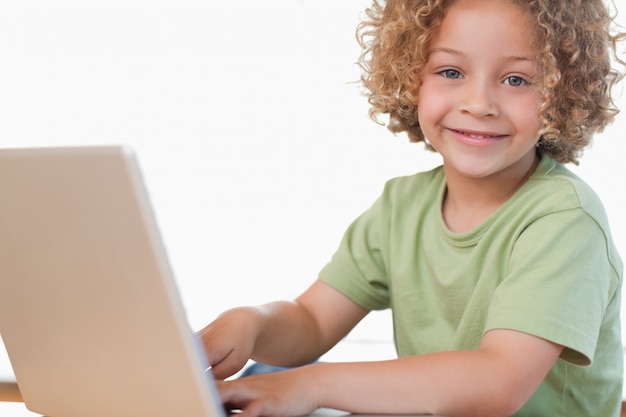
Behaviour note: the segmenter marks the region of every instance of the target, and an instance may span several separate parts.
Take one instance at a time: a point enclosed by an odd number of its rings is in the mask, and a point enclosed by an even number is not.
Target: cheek
[[[538,134],[542,126],[539,115],[540,107],[537,100],[530,99],[525,102],[520,103],[517,109],[515,109],[515,114],[517,114],[519,124],[525,127],[525,128],[529,133]]]
[[[450,104],[445,92],[425,82],[421,87],[418,94],[418,119],[432,122],[438,118],[443,116],[448,110]]]

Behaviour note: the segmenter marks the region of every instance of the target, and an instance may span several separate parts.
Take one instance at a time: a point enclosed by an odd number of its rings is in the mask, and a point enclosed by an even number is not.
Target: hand
[[[316,365],[310,365],[285,371],[256,375],[231,381],[217,381],[217,388],[223,403],[227,411],[242,410],[237,413],[237,417],[255,417],[262,416],[275,417],[298,416],[306,415],[319,408],[317,388],[318,384],[313,383],[311,379]]]
[[[224,313],[198,333],[200,340],[203,345],[213,376],[217,379],[224,379],[234,374],[243,368],[252,354],[261,325],[256,311],[252,308],[235,308]]]

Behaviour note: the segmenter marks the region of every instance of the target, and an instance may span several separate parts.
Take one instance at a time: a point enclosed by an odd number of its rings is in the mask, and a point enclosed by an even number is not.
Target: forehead
[[[489,49],[506,50],[510,53],[523,53],[528,56],[532,52],[535,36],[534,27],[531,22],[530,14],[518,6],[509,1],[503,0],[457,0],[447,10],[439,27],[435,30],[430,49],[442,46],[451,48],[456,46],[462,50],[471,49]]]

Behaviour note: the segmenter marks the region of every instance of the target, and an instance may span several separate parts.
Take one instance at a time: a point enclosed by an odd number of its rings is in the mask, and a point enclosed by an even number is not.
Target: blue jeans
[[[240,376],[241,378],[253,375],[268,373],[274,372],[278,372],[289,369],[292,369],[292,367],[282,367],[269,365],[257,362],[247,367]]]

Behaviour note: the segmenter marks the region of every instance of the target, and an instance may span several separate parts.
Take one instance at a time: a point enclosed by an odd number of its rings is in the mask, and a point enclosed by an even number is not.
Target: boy
[[[617,40],[609,33],[610,18],[601,0],[566,1],[455,0],[375,2],[361,28],[363,83],[368,90],[372,116],[389,112],[392,132],[407,131],[412,141],[424,141],[443,156],[443,165],[435,170],[389,181],[381,197],[349,227],[339,248],[316,282],[294,301],[228,310],[199,333],[216,378],[224,378],[238,371],[249,358],[275,365],[292,366],[310,363],[342,339],[371,309],[392,308],[398,360],[362,363],[316,364],[281,372],[217,383],[225,406],[242,410],[242,416],[305,414],[321,406],[361,413],[421,413],[451,416],[618,416],[622,392],[622,350],[619,315],[623,265],[613,244],[604,210],[593,191],[559,163],[576,161],[585,145],[616,115],[609,90],[620,77],[610,66],[609,52]]]

